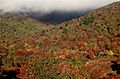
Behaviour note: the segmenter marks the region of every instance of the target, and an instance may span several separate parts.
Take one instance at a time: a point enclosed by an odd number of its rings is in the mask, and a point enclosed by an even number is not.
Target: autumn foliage
[[[74,19],[67,22],[62,23],[58,25],[46,24],[41,23],[31,18],[29,18],[23,19],[16,16],[10,17],[0,17],[0,79],[9,79],[7,78],[14,79],[68,79],[119,79],[120,77],[120,44],[120,40],[119,16],[120,2],[112,4],[97,10],[89,13],[87,15],[83,16],[78,19]],[[12,73],[11,77],[8,73],[9,73],[12,72]]]

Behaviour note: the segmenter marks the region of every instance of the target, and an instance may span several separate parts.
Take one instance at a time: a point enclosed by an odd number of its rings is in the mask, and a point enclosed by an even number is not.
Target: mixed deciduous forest
[[[69,21],[67,21],[57,25],[48,24],[40,22],[29,17],[22,18],[15,16],[11,16],[7,17],[1,16],[0,19],[0,79],[120,79],[120,2],[116,2],[93,11],[79,18],[73,19]]]

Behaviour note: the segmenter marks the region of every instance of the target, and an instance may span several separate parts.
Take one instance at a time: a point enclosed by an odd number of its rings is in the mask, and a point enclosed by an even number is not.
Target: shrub
[[[82,19],[82,24],[87,25],[90,23],[92,23],[95,18],[96,17],[92,16],[87,18],[83,20]]]
[[[67,41],[68,40],[68,36],[64,35],[61,35],[61,37],[63,41]]]
[[[40,47],[38,48],[43,48],[44,47],[44,43],[43,42],[39,42],[38,46]]]
[[[65,33],[69,30],[66,28],[65,28],[63,29],[63,33]]]
[[[80,59],[76,59],[72,61],[71,62],[71,66],[75,68],[80,68],[78,67],[82,66],[82,61]]]

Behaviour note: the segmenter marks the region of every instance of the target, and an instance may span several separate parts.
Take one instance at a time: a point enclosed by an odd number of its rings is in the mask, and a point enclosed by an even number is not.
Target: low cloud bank
[[[25,12],[29,11],[36,12],[36,11],[40,12],[44,14],[45,13],[49,13],[55,11],[67,12],[72,11],[80,11],[88,9],[92,9],[91,8],[93,9],[109,4],[113,2],[120,1],[120,0],[0,0],[0,11],[5,12]]]

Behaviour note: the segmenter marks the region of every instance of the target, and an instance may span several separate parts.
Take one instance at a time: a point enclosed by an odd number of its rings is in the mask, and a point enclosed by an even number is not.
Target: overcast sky
[[[87,9],[96,8],[106,5],[113,2],[120,1],[120,0],[0,0],[0,10],[3,10],[4,12],[17,11],[26,11],[26,9],[28,10],[35,11],[39,11],[45,13],[51,12],[54,11],[78,11]]]

